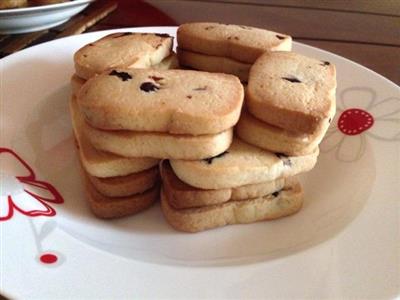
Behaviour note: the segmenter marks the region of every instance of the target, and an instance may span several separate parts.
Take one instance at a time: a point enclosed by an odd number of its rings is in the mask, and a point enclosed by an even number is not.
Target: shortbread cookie
[[[143,193],[125,197],[108,197],[103,195],[96,190],[90,182],[86,179],[87,200],[90,208],[97,217],[106,219],[123,217],[136,214],[146,209],[159,199],[159,185],[157,185]]]
[[[85,170],[91,175],[97,177],[111,177],[128,175],[129,174],[139,172],[152,168],[158,164],[159,160],[152,158],[139,157],[137,158],[128,158],[95,149],[87,139],[83,131],[83,126],[85,123],[77,105],[76,98],[72,97],[70,101],[70,108],[71,116],[74,132],[79,148],[79,153],[81,162]]]
[[[148,68],[161,62],[163,59],[171,54],[173,42],[173,38],[167,34],[141,33],[124,32],[122,33],[114,33],[106,36],[94,42],[84,46],[75,53],[74,58],[76,74],[83,79],[88,79],[106,70],[114,68]]]
[[[242,200],[264,196],[273,193],[282,189],[285,183],[285,179],[281,178],[271,181],[254,184],[246,185],[235,188],[212,190],[199,189],[191,186],[183,182],[176,176],[167,160],[163,160],[160,165],[160,169],[163,183],[163,189],[169,200],[169,204],[173,207],[178,209],[183,208],[198,207],[223,203],[229,201]]]
[[[302,156],[287,156],[283,154],[270,152],[248,144],[235,137],[232,144],[227,151],[223,152],[216,156],[201,160],[192,161],[186,160],[170,160],[171,165],[176,175],[184,182],[192,186],[203,189],[218,189],[229,188],[269,181],[279,178],[284,178],[294,176],[300,173],[309,171],[315,166],[319,152],[318,147],[313,153]]]
[[[7,9],[18,8],[27,6],[27,0],[1,0],[0,3],[0,9]]]
[[[183,66],[189,67],[198,70],[210,72],[216,72],[230,74],[237,76],[242,82],[247,82],[250,68],[253,65],[233,60],[234,59],[229,58],[202,54],[190,51],[184,50],[179,48],[177,51],[180,64]]]
[[[84,131],[88,139],[95,148],[123,156],[130,157],[144,157],[163,158],[186,159],[200,159],[215,155],[228,149],[232,141],[233,132],[232,128],[217,134],[192,136],[190,135],[175,135],[163,133],[124,131],[115,131],[101,130],[88,125],[85,121]]]
[[[175,53],[173,53],[167,57],[160,62],[160,63],[150,67],[152,69],[162,70],[177,69],[179,68],[179,64],[177,56]],[[86,81],[86,80],[80,77],[76,74],[72,74],[74,75],[71,78],[71,85],[72,95],[77,95],[78,92],[83,85]]]
[[[104,178],[95,177],[87,174],[88,178],[97,191],[103,195],[109,197],[123,197],[142,193],[148,190],[152,187],[159,182],[159,172],[158,167],[153,167],[153,168],[136,173],[131,174],[123,176],[112,177]]]
[[[182,49],[204,54],[230,58],[242,62],[250,64],[254,63],[256,59],[266,51],[291,51],[292,40],[290,36],[283,34],[270,31],[263,29],[239,25],[231,25],[216,23],[187,23],[179,26],[177,33],[178,46]]]
[[[170,200],[164,191],[161,192],[161,207],[164,215],[168,223],[177,230],[187,232],[197,232],[205,230],[233,224],[239,224],[252,223],[260,221],[276,219],[290,215],[295,213],[301,209],[303,202],[303,192],[301,186],[297,181],[290,185],[286,185],[282,190],[262,197],[238,201],[231,201],[221,204],[212,205],[203,207],[183,209],[175,209],[170,204]]]
[[[291,52],[269,52],[260,57],[252,67],[250,72],[248,86],[246,93],[246,103],[250,112],[259,119],[269,124],[295,132],[311,134],[321,130],[334,116],[336,108],[335,92],[336,86],[336,73],[335,68],[331,63],[310,58]]]
[[[245,110],[243,110],[237,126],[235,128],[235,132],[243,141],[269,151],[283,153],[287,155],[296,156],[310,154],[316,149],[323,138],[329,124],[327,121],[325,126],[320,128],[319,132],[312,134],[304,134],[288,131],[268,124],[257,119]]]
[[[217,134],[234,126],[238,121],[243,100],[243,87],[237,77],[231,75],[182,70],[119,69],[115,69],[92,78],[83,86],[78,95],[78,103],[87,120],[92,126],[100,129],[144,131],[194,135],[209,134]]]

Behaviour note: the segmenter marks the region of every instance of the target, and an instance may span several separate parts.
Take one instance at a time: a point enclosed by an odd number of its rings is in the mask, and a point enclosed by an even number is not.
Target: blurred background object
[[[196,21],[210,21],[245,25],[265,28],[271,30],[289,34],[296,41],[333,52],[359,63],[383,75],[398,84],[400,83],[400,1],[396,0],[351,0],[247,0],[145,0],[175,20],[178,24]]]
[[[67,22],[57,27],[50,29],[23,35],[6,35],[0,36],[0,55],[4,56],[29,46],[57,38],[87,31],[91,31],[125,27],[150,26],[172,26],[193,21],[212,21],[246,25],[260,27],[292,35],[296,41],[333,52],[363,65],[379,73],[400,85],[400,0],[382,0],[378,1],[358,0],[320,0],[180,0],[97,0],[86,9],[72,18]]]

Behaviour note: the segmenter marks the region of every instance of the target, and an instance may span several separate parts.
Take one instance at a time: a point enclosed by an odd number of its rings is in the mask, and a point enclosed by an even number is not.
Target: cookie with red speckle
[[[269,151],[283,153],[287,155],[296,156],[310,154],[316,149],[322,140],[329,125],[329,120],[326,120],[319,130],[313,134],[306,134],[289,131],[275,126],[270,125],[264,122],[259,120],[253,116],[245,109],[244,109],[241,114],[239,121],[235,128],[235,134],[244,141],[248,143]]]
[[[249,111],[252,115],[268,124],[294,132],[308,134],[313,134],[322,130],[321,128],[327,128],[326,123],[333,119],[336,109],[335,91],[336,87],[336,73],[334,65],[326,61],[322,61],[291,52],[269,52],[262,55],[251,68],[246,93],[246,104]]]
[[[177,56],[173,51],[173,53],[164,59],[159,63],[150,67],[152,69],[160,70],[179,69],[179,63],[177,57]],[[72,74],[74,75],[71,78],[71,85],[72,95],[77,96],[78,92],[83,85],[86,81],[86,80],[80,77],[76,74]]]
[[[183,208],[198,207],[224,203],[230,201],[235,201],[256,198],[270,194],[281,190],[284,186],[286,181],[283,177],[275,180],[263,182],[255,184],[251,184],[238,187],[214,190],[206,189],[200,189],[189,185],[180,180],[175,174],[168,161],[169,160],[163,160],[160,165],[160,169],[164,191],[168,197],[170,206],[179,209]]]
[[[177,32],[178,47],[185,50],[208,55],[230,58],[239,62],[250,64],[254,63],[258,57],[262,55],[265,51],[291,51],[292,39],[288,35],[267,30],[248,26],[224,24],[208,22],[188,23],[180,25]]]
[[[251,68],[251,64],[239,62],[230,58],[210,55],[207,55],[178,48],[177,52],[180,65],[194,69],[203,71],[212,72],[231,74],[236,76],[243,82],[247,82],[250,68]]]
[[[279,191],[259,197],[250,199],[234,201],[229,201],[224,203],[192,208],[180,209],[174,208],[171,204],[173,201],[164,189],[161,192],[161,209],[168,223],[176,230],[192,233],[233,224],[244,224],[276,219],[291,215],[299,211],[302,206],[304,197],[302,188],[299,182],[295,180],[291,180]]]
[[[114,68],[148,68],[160,63],[163,59],[169,56],[172,52],[173,38],[167,34],[149,33],[141,33],[124,32],[120,33],[114,33],[106,36],[98,40],[86,45],[77,51],[74,56],[75,68],[76,74],[83,79],[88,79],[107,70]]]
[[[212,73],[184,70],[119,69],[112,69],[87,81],[78,93],[78,104],[88,123],[95,128],[106,130],[124,130],[197,136],[206,135],[217,135],[232,128],[238,121],[244,97],[243,87],[238,78],[229,74]]]
[[[291,177],[310,170],[315,166],[319,152],[318,147],[310,154],[299,156],[290,156],[280,153],[276,153],[264,150],[246,143],[235,137],[229,149],[215,156],[200,160],[185,160],[171,159],[170,162],[172,168],[177,177],[188,185],[202,189],[220,189],[238,187],[245,185],[258,183],[275,180],[279,178],[284,178]]]

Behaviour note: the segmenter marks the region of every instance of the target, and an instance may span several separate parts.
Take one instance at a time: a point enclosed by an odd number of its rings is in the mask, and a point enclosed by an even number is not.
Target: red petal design
[[[13,195],[8,195],[7,201],[9,206],[9,210],[7,216],[0,217],[0,221],[3,221],[11,219],[14,213],[14,209],[25,215],[30,217],[43,216],[54,216],[56,212],[47,202],[58,204],[63,203],[64,201],[61,195],[53,185],[44,181],[37,180],[34,172],[32,168],[20,157],[16,154],[13,150],[5,148],[0,148],[0,154],[4,153],[9,154],[14,158],[28,171],[28,175],[21,175],[15,177],[23,184],[34,187],[32,189],[26,188],[24,190],[28,195],[32,197],[42,205],[47,210],[32,210],[26,211],[17,205],[13,200]],[[47,195],[45,196],[40,193],[41,190]]]

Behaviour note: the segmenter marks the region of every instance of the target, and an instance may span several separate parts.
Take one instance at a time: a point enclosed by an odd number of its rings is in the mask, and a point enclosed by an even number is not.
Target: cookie
[[[329,122],[314,134],[303,134],[289,131],[273,126],[261,121],[254,117],[244,109],[237,125],[235,128],[236,135],[244,141],[248,143],[269,151],[283,153],[290,156],[297,156],[309,154],[313,152],[316,149],[323,138],[326,131],[329,125]]]
[[[159,197],[159,185],[157,185],[143,193],[133,195],[124,197],[107,197],[98,192],[90,182],[86,180],[87,201],[91,210],[95,216],[106,219],[117,218],[128,216],[136,214],[150,207]]]
[[[105,196],[110,197],[123,197],[142,193],[150,189],[158,183],[159,179],[159,171],[157,166],[150,169],[135,173],[129,174],[124,176],[110,177],[105,178],[95,177],[87,174],[88,179],[98,192]]]
[[[264,196],[279,191],[284,187],[285,179],[281,178],[271,181],[254,184],[246,185],[234,188],[221,189],[217,190],[206,190],[193,187],[183,182],[176,176],[167,160],[163,160],[160,165],[160,169],[163,185],[163,189],[169,200],[169,205],[177,209],[196,207],[200,207],[204,206],[224,203],[228,201],[244,200]]]
[[[117,131],[101,130],[93,127],[85,122],[84,127],[84,131],[91,144],[97,149],[123,156],[130,157],[143,157],[164,158],[187,159],[200,159],[215,155],[228,149],[232,141],[233,132],[232,128],[217,134],[192,136],[193,135],[176,135],[163,133],[124,131]]]
[[[213,157],[201,160],[170,160],[170,163],[177,177],[184,182],[192,186],[203,189],[219,189],[237,187],[245,185],[259,183],[274,180],[278,178],[287,178],[310,170],[315,166],[319,152],[318,147],[313,153],[302,156],[287,156],[283,154],[270,152],[248,144],[235,137],[231,145],[228,150]]]
[[[148,68],[161,62],[163,59],[171,54],[173,42],[173,38],[167,34],[141,33],[123,32],[121,33],[113,33],[83,47],[76,52],[74,56],[75,70],[77,75],[84,79],[88,79],[109,69],[116,68]]]
[[[322,129],[334,116],[336,108],[335,92],[336,86],[336,73],[335,68],[331,63],[314,59],[292,52],[269,52],[262,55],[251,68],[246,95],[246,104],[250,113],[259,119],[271,125],[299,133],[312,134]]]
[[[190,51],[185,50],[178,48],[177,52],[179,61],[182,66],[189,67],[198,70],[210,72],[214,72],[230,74],[237,76],[242,82],[247,82],[250,69],[252,65],[247,63],[243,63],[229,58],[202,54]]]
[[[175,53],[173,53],[164,59],[159,63],[150,67],[151,69],[164,70],[173,69],[177,69],[179,68],[179,64],[177,56]],[[73,75],[70,80],[71,84],[72,95],[77,95],[78,92],[83,85],[86,81],[86,80],[80,77],[76,74],[73,74]]]
[[[85,123],[83,117],[80,112],[76,100],[73,96],[70,101],[70,109],[73,128],[79,149],[79,154],[81,162],[86,172],[93,176],[102,178],[107,177],[124,176],[133,173],[144,171],[158,165],[159,160],[151,158],[140,157],[136,158],[130,158],[124,157],[107,152],[96,150],[87,139],[83,131],[83,126]]]
[[[175,209],[170,204],[170,199],[163,189],[161,193],[161,206],[164,216],[169,224],[176,230],[193,233],[227,225],[252,223],[260,221],[271,220],[280,218],[291,215],[297,212],[301,209],[303,202],[303,192],[300,184],[296,181],[286,186],[280,191],[264,196],[247,200],[231,201],[225,203],[202,207],[182,209]]]
[[[217,134],[234,126],[238,121],[243,101],[243,87],[237,77],[231,75],[183,70],[118,69],[114,69],[95,77],[84,84],[78,95],[78,103],[87,120],[93,127],[110,130],[126,130],[195,135]]]
[[[256,59],[266,51],[290,51],[292,43],[291,37],[287,35],[249,26],[212,23],[189,23],[180,25],[177,32],[178,47],[190,51],[204,54],[230,58],[237,61],[249,64],[254,63]]]

